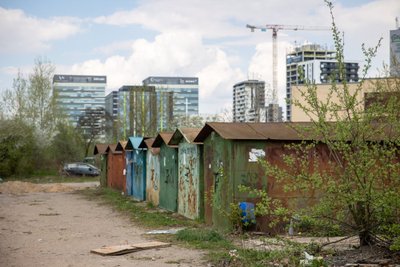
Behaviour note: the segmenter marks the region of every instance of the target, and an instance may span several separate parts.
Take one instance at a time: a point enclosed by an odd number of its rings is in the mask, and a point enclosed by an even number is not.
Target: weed
[[[178,232],[176,236],[177,240],[186,242],[191,244],[196,247],[201,248],[206,248],[208,249],[212,247],[227,248],[233,248],[232,244],[227,240],[221,234],[214,230],[204,229],[185,229]]]
[[[235,247],[230,240],[226,239],[225,236],[214,230],[205,228],[204,229],[195,228],[191,229],[186,229],[179,231],[175,237],[177,241],[186,245],[192,247],[200,249],[207,250],[208,254],[206,259],[217,264],[228,259],[229,259],[228,251],[235,249]]]
[[[147,208],[152,209],[156,208],[155,207],[153,203],[151,202],[147,202],[146,204]]]

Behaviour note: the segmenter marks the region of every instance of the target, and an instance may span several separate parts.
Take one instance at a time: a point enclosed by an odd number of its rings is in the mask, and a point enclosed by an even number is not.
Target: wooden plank
[[[104,256],[108,256],[121,255],[138,251],[143,250],[157,248],[169,247],[172,244],[168,243],[161,242],[155,241],[151,242],[147,242],[131,244],[126,245],[104,246],[100,248],[91,250],[91,253],[99,254]]]

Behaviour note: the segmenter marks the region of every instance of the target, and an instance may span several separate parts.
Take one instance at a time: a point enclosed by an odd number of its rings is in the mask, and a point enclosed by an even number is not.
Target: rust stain
[[[109,146],[106,151],[108,153],[107,158],[107,185],[112,188],[119,190],[123,192],[126,192],[126,178],[123,174],[124,165],[125,161],[124,157],[125,155],[119,151],[116,151],[116,146],[118,145],[109,145]]]

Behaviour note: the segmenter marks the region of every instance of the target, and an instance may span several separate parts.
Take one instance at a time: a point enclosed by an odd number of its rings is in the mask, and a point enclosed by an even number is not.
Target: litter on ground
[[[171,244],[169,243],[155,241],[151,242],[139,243],[134,244],[122,245],[108,246],[104,246],[100,248],[91,250],[91,253],[100,254],[98,255],[107,256],[114,256],[121,255],[138,251],[157,248],[162,248],[171,246]]]

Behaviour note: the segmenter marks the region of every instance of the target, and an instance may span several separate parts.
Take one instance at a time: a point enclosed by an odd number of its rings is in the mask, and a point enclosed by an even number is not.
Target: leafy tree
[[[292,213],[307,215],[318,223],[331,226],[336,225],[345,230],[351,235],[358,235],[361,245],[370,245],[380,242],[393,248],[400,243],[398,235],[400,227],[400,155],[398,151],[400,143],[400,113],[398,108],[400,103],[400,80],[396,78],[386,78],[371,80],[365,78],[380,44],[373,48],[362,48],[366,59],[361,81],[354,90],[346,81],[345,76],[343,42],[340,32],[335,25],[332,2],[326,1],[331,12],[333,36],[336,49],[336,57],[339,67],[338,71],[331,78],[331,85],[326,99],[318,98],[318,87],[307,80],[305,87],[300,87],[301,97],[293,100],[292,104],[301,108],[308,116],[311,123],[297,128],[304,140],[314,140],[286,146],[281,166],[266,162],[264,164],[267,174],[275,177],[286,185],[286,190],[300,192],[318,199],[317,203],[311,207],[300,210],[293,207]],[[372,85],[373,91],[365,94],[364,88]]]
[[[216,114],[205,117],[203,117],[195,115],[186,116],[182,115],[178,116],[174,116],[173,120],[170,125],[169,130],[173,131],[177,128],[183,127],[196,128],[202,128],[205,124],[205,122],[227,122],[232,121],[230,111],[227,109],[223,109],[220,114]]]
[[[27,81],[23,76],[23,74],[19,71],[16,78],[13,81],[13,89],[5,90],[2,96],[2,108],[5,116],[18,120],[22,120],[26,119],[27,107],[28,89],[28,85]]]
[[[36,154],[37,147],[35,141],[33,128],[29,125],[20,121],[6,119],[8,120],[0,120],[0,176],[6,177],[18,174],[28,174],[33,172],[36,164]]]
[[[80,161],[84,156],[84,149],[83,149],[85,142],[80,132],[76,130],[76,128],[64,123],[59,123],[56,128],[57,134],[56,132],[55,136],[52,141],[50,151],[51,149],[51,154],[57,166],[61,166],[61,164],[71,161]]]
[[[225,122],[232,122],[233,120],[233,110],[227,108],[223,108],[220,113],[215,115],[210,118],[210,121]]]
[[[37,58],[35,62],[33,73],[29,75],[29,79],[26,79],[20,71],[13,82],[13,88],[4,91],[1,100],[3,112],[7,118],[19,120],[23,120],[27,123],[31,124],[38,132],[39,136],[43,136],[43,133],[46,133],[45,138],[50,137],[54,128],[56,120],[60,114],[57,110],[55,103],[55,97],[52,92],[52,79],[55,68],[50,62]]]
[[[47,136],[51,135],[54,128],[57,114],[56,110],[55,97],[52,92],[52,78],[54,74],[55,68],[50,62],[40,58],[36,58],[33,73],[29,77],[29,85],[27,107],[27,117],[30,118],[37,128],[47,133]]]
[[[173,131],[177,128],[183,127],[194,128],[200,128],[204,126],[204,123],[202,117],[193,115],[191,116],[179,115],[181,116],[174,116],[173,120],[170,125],[170,129],[169,130]]]
[[[4,126],[0,129],[2,152],[2,169],[7,170],[8,175],[16,174],[24,170],[26,175],[34,170],[33,166],[38,170],[51,168],[55,166],[55,159],[52,155],[50,146],[56,133],[56,123],[63,123],[62,113],[58,109],[55,103],[55,96],[52,92],[52,79],[55,68],[49,61],[39,58],[35,60],[33,71],[27,79],[20,71],[14,81],[13,88],[4,91],[0,97],[1,125]],[[31,148],[35,148],[34,154],[31,153]],[[71,142],[65,139],[64,142]]]

